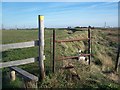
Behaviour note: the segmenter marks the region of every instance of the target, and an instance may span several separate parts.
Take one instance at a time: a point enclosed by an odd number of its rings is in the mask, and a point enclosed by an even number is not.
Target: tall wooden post
[[[89,59],[89,64],[90,66],[91,57],[91,34],[90,33],[91,27],[89,25],[88,30],[88,39],[89,37],[88,42],[88,54],[90,54],[88,57]]]
[[[40,75],[39,80],[42,81],[43,80],[45,76],[44,63],[44,16],[40,15],[38,17],[39,33],[39,37],[38,35],[39,39],[39,63]]]
[[[55,71],[55,37],[56,39],[55,28],[53,31],[53,74]]]

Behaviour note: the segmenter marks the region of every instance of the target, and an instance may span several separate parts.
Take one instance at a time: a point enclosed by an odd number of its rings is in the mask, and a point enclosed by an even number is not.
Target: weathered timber
[[[11,49],[24,48],[33,47],[38,45],[38,41],[30,41],[28,42],[23,42],[19,43],[7,44],[3,44],[2,47],[2,51],[5,51]]]
[[[37,81],[36,82],[38,81],[38,77],[32,74],[31,74],[24,70],[20,68],[16,67],[10,67],[10,69],[14,70],[16,72],[21,75],[22,75],[23,78],[27,80]]]
[[[26,64],[33,63],[35,62],[35,58],[29,58],[27,59],[19,60],[6,62],[1,62],[0,64],[0,68],[2,68],[14,66],[22,65]]]
[[[43,80],[45,76],[44,65],[44,16],[40,15],[38,15],[38,19],[39,31],[38,35],[39,41],[39,58],[38,62],[39,60],[39,65],[40,73],[39,76],[40,74],[39,79],[41,82]]]
[[[20,68],[16,67],[10,67],[11,70],[13,70],[19,74],[24,78],[24,84],[26,89],[31,88],[38,88],[37,85],[38,77],[32,74],[31,74],[28,72]]]
[[[11,70],[10,75],[11,81],[15,81],[16,77],[16,75],[14,70]]]

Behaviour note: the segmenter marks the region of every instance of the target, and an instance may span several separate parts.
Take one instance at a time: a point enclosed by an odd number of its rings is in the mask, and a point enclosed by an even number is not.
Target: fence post
[[[38,35],[39,39],[39,63],[40,75],[39,80],[42,81],[43,80],[45,76],[44,65],[44,16],[40,15],[38,15],[38,19],[39,31],[39,37]]]
[[[16,77],[16,75],[14,70],[11,70],[10,75],[11,81],[15,81]]]
[[[56,36],[55,29],[53,31],[53,74],[55,71],[55,40]]]
[[[52,32],[50,36],[50,60],[52,60],[52,43],[53,45],[52,40],[53,36],[52,38],[53,34],[53,30],[51,30]],[[52,70],[52,61],[50,61],[50,62],[51,72]]]
[[[118,45],[118,48],[116,61],[115,67],[115,71],[119,71],[118,70],[119,59],[120,49],[120,45]]]
[[[90,54],[88,57],[89,59],[89,64],[90,66],[91,57],[91,36],[90,32],[91,30],[91,26],[89,26],[88,29],[88,39],[89,37],[88,42],[88,54]]]

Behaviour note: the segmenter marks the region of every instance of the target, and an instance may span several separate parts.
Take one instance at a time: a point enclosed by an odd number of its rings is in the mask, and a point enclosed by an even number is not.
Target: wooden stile
[[[11,49],[24,48],[25,48],[37,46],[39,46],[39,55],[38,59],[40,72],[39,75],[39,80],[43,81],[41,80],[43,80],[45,76],[44,65],[44,58],[45,60],[44,51],[44,16],[40,15],[38,15],[38,19],[39,31],[38,36],[39,40],[35,41],[24,42],[11,44],[6,44],[0,45],[3,49],[1,50],[4,51]],[[29,73],[24,70],[20,69],[21,68],[15,67],[15,66],[27,64],[35,62],[35,58],[29,58],[27,59],[19,60],[7,62],[1,62],[0,64],[0,68],[3,68],[8,67],[12,70],[10,76],[12,81],[16,80],[15,79],[15,72],[19,73],[24,79],[25,83],[25,87],[28,88],[37,88],[37,85],[38,77],[35,76]]]

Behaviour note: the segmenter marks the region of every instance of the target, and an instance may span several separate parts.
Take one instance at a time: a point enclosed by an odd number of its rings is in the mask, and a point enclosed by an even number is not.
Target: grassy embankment
[[[51,30],[45,30],[45,52],[46,58],[45,63],[46,77],[43,83],[39,83],[39,87],[66,87],[73,88],[88,87],[95,88],[93,87],[106,88],[120,88],[119,81],[120,83],[118,74],[114,73],[113,71],[116,58],[117,42],[118,44],[117,35],[117,30],[107,30],[93,29],[91,33],[92,35],[92,62],[90,66],[88,66],[79,62],[75,60],[56,61],[56,70],[55,74],[52,74],[51,68],[52,64],[51,65],[52,60],[50,58],[50,40]],[[38,31],[36,30],[23,30],[18,30],[12,31],[3,31],[2,35],[4,36],[2,38],[3,44],[21,42],[35,40],[37,40],[38,36]],[[77,55],[77,50],[78,48],[82,49],[83,53],[87,53],[87,41],[80,41],[78,42],[72,42],[57,44],[56,57],[61,56],[68,56]],[[23,59],[33,57],[37,57],[38,55],[38,47],[33,47],[31,48],[19,49],[11,50],[3,52],[3,61],[7,61]],[[86,38],[87,36],[87,32],[85,31],[76,31],[76,32],[72,34],[68,34],[68,30],[64,30],[60,31],[61,30],[57,31],[57,36],[61,36],[62,37],[58,39],[80,38]],[[3,69],[3,87],[21,87],[23,83],[22,83],[20,78],[17,78],[16,81],[12,82],[6,82],[6,80],[9,81],[8,69],[6,68],[7,69]],[[38,64],[36,61],[36,63],[20,66],[18,66],[29,72],[34,74],[38,76],[38,72],[39,72],[38,68]],[[65,70],[59,68],[63,65],[67,65],[69,64],[73,64],[75,68],[70,70]],[[73,77],[73,72],[77,74],[79,76],[77,77]]]

